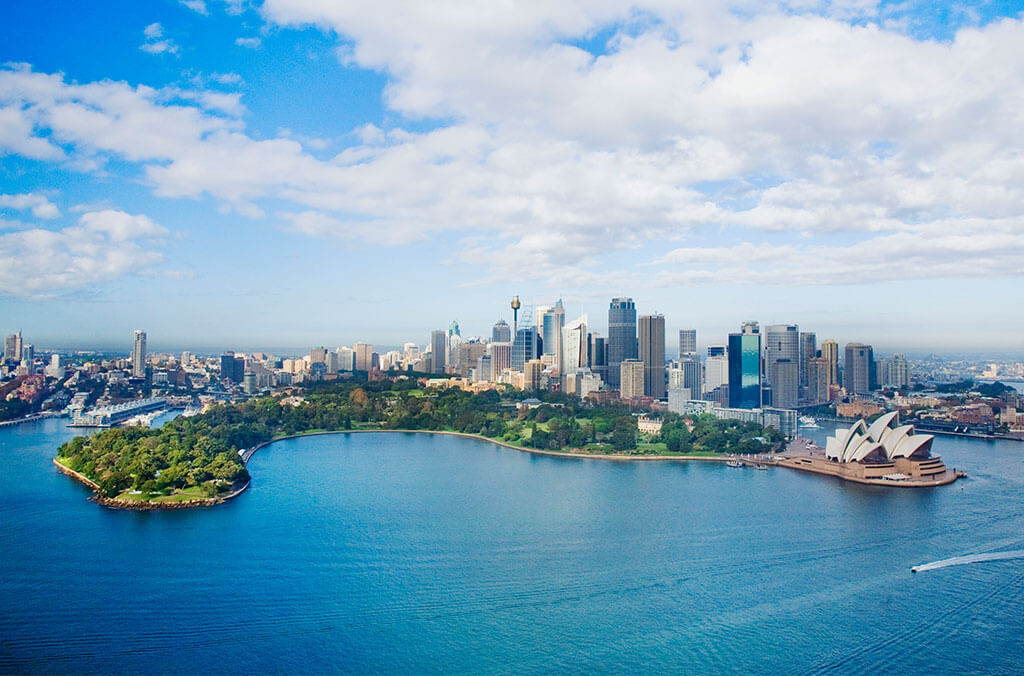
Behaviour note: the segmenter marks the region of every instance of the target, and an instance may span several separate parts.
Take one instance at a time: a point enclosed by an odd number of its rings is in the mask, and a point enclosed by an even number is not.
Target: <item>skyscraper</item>
[[[596,333],[589,334],[589,349],[588,364],[594,374],[604,382],[607,382],[608,374],[605,338]]]
[[[132,368],[133,376],[137,378],[145,377],[146,373],[146,343],[147,337],[145,332],[141,330],[134,330],[133,335]]]
[[[728,386],[728,362],[726,346],[722,345],[707,346],[707,358],[705,364],[705,382],[704,389],[705,393],[710,393],[723,386]]]
[[[832,339],[826,339],[821,344],[820,353],[821,351],[821,357],[827,360],[829,364],[828,382],[829,388],[839,384],[838,371],[838,343]]]
[[[844,375],[844,386],[848,394],[865,394],[874,389],[875,371],[873,355],[873,348],[869,345],[857,343],[849,343],[845,346]]]
[[[644,365],[644,395],[662,400],[666,397],[665,376],[665,319],[663,315],[655,314],[641,316],[639,324],[639,346],[640,358]]]
[[[9,335],[5,337],[3,359],[9,361],[20,361],[22,357],[22,339],[21,330],[18,333]]]
[[[525,364],[539,357],[538,350],[538,335],[536,329],[529,320],[529,317],[524,317],[522,324],[518,329],[514,339],[512,348],[511,365],[512,369],[520,372],[524,372]]]
[[[679,358],[682,359],[686,356],[696,356],[697,351],[696,338],[696,329],[683,329],[679,331]]]
[[[786,358],[780,358],[775,361],[773,374],[772,399],[773,408],[792,409],[798,406],[799,366],[797,361]]]
[[[822,357],[815,357],[808,360],[808,383],[806,393],[806,398],[809,403],[823,403],[829,401],[831,396],[829,382],[829,375],[831,366],[826,358]]]
[[[613,298],[609,306],[608,329],[608,337],[606,343],[606,350],[608,370],[608,382],[611,387],[619,388],[621,371],[619,365],[624,359],[635,359],[637,355],[637,329],[635,304],[631,298]]]
[[[538,328],[541,335],[542,354],[555,356],[555,364],[562,365],[562,331],[565,326],[565,310],[561,299],[559,299],[554,306],[546,309],[541,314]]]
[[[887,383],[890,387],[901,388],[905,388],[909,386],[909,368],[905,355],[897,353],[892,356],[888,363],[888,374]]]
[[[311,348],[310,359],[311,363],[326,363],[327,359],[327,350],[322,346]]]
[[[495,323],[492,329],[492,335],[491,342],[497,343],[500,342],[511,343],[512,338],[511,327],[502,318],[499,321]]]
[[[444,373],[447,361],[447,333],[443,330],[434,330],[431,334],[432,372],[437,373]]]
[[[491,380],[497,382],[505,370],[511,368],[512,343],[508,342],[494,342],[489,345],[491,360]]]
[[[564,327],[561,332],[561,355],[560,370],[562,374],[574,374],[578,368],[588,367],[589,347],[589,335],[587,331],[588,316],[584,314]]]
[[[619,363],[620,378],[620,399],[628,401],[645,395],[645,366],[642,361],[635,359],[627,359]]]
[[[817,347],[816,334],[812,332],[800,332],[800,364],[799,368],[800,374],[800,387],[804,389],[808,388],[808,361],[817,356]]]
[[[353,344],[354,360],[354,370],[361,371],[370,371],[373,367],[373,348],[372,344],[358,342]]]
[[[761,408],[761,338],[758,328],[757,322],[743,322],[741,333],[733,333],[728,335],[728,361],[729,407],[748,409]]]

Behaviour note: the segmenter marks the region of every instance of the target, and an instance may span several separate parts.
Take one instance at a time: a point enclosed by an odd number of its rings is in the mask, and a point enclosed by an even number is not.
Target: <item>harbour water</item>
[[[254,483],[247,493],[222,506],[191,511],[129,512],[108,510],[86,501],[89,492],[50,465],[56,446],[74,435],[63,419],[53,419],[0,429],[0,671],[84,673],[440,672],[925,673],[1020,673],[1024,668],[1024,558],[990,558],[911,573],[912,566],[978,554],[1024,550],[1024,444],[940,437],[935,446],[948,466],[967,470],[969,478],[936,490],[877,488],[776,468],[761,472],[700,463],[627,463],[531,456],[472,439],[412,434],[333,435],[283,441],[258,452],[249,464]],[[832,429],[809,430],[820,443]]]

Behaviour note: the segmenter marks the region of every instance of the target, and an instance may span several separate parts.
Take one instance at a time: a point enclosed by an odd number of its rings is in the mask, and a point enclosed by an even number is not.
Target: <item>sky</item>
[[[151,348],[427,343],[430,331],[458,319],[464,336],[488,335],[516,293],[526,307],[564,302],[569,318],[588,312],[592,330],[604,334],[611,297],[632,296],[640,314],[664,313],[671,346],[678,328],[698,328],[698,344],[719,344],[746,319],[798,325],[822,338],[867,342],[879,349],[1024,351],[1024,23],[1019,2],[958,3],[852,0],[613,2],[602,0],[473,3],[306,0],[157,0],[137,3],[32,1],[0,3],[0,334],[19,330],[36,346],[130,346],[132,329],[146,329]]]

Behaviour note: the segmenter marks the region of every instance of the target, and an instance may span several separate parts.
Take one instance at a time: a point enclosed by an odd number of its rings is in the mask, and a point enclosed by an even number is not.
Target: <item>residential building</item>
[[[643,361],[636,359],[627,359],[619,362],[620,399],[627,401],[644,396],[645,394],[645,365]]]
[[[145,332],[141,330],[134,330],[133,335],[132,368],[132,375],[137,378],[143,378],[146,374],[146,343],[147,337]]]

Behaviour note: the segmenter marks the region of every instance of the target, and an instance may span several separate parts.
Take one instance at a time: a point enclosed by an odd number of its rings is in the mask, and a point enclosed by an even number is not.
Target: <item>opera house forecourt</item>
[[[789,455],[778,464],[792,468],[832,475],[855,482],[885,485],[912,486],[933,486],[951,483],[965,474],[947,468],[939,456],[931,456],[932,435],[915,433],[913,425],[899,425],[898,412],[890,412],[880,417],[869,426],[860,419],[848,429],[839,429],[827,440],[823,458],[819,449]]]

